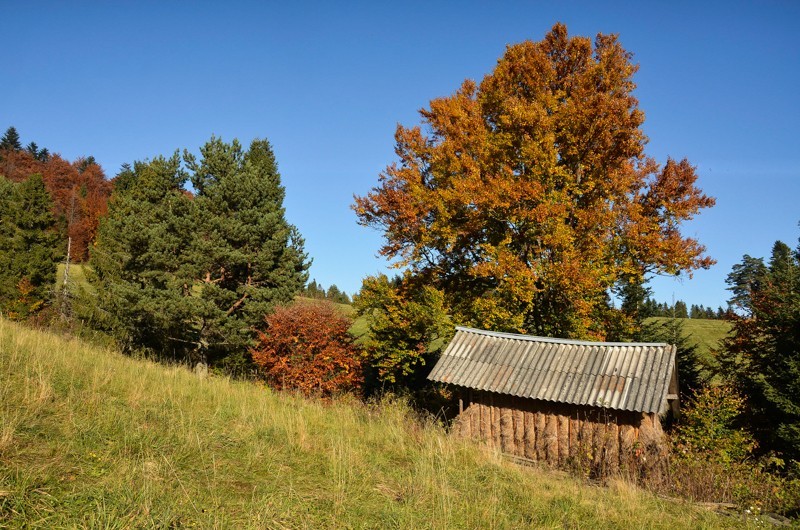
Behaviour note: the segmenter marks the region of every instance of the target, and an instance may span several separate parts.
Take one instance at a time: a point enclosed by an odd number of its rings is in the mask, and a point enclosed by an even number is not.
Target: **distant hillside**
[[[691,341],[698,346],[698,352],[702,355],[710,355],[712,351],[719,350],[720,346],[720,341],[727,336],[731,329],[731,324],[723,320],[701,319],[680,319],[683,323],[685,333],[689,336]],[[644,322],[667,322],[672,319],[665,317],[651,317]]]
[[[738,523],[685,503],[662,500],[620,483],[612,488],[595,487],[539,469],[518,467],[476,444],[450,437],[438,426],[418,422],[406,406],[393,402],[367,406],[353,399],[319,402],[276,393],[255,384],[214,377],[201,380],[186,368],[164,366],[133,359],[74,340],[21,327],[0,319],[0,528],[528,528],[721,528]]]

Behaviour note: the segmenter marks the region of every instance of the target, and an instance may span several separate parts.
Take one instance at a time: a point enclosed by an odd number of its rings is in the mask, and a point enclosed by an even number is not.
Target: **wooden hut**
[[[511,455],[530,460],[564,464],[572,459],[612,468],[640,457],[645,451],[658,454],[663,436],[659,417],[670,409],[677,414],[678,403],[675,346],[661,343],[610,343],[557,339],[486,331],[458,326],[454,337],[428,376],[429,380],[452,384],[460,388],[459,414],[453,429],[464,435],[483,439]]]

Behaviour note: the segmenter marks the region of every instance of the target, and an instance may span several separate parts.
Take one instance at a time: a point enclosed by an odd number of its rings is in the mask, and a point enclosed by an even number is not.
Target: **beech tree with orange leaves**
[[[407,278],[442,291],[455,321],[484,328],[564,337],[606,339],[619,327],[619,312],[611,310],[608,296],[617,285],[644,281],[649,275],[688,273],[714,264],[698,241],[681,235],[680,224],[715,203],[696,186],[697,172],[689,161],[668,159],[663,165],[645,154],[646,137],[641,128],[644,117],[633,94],[636,66],[615,35],[598,34],[593,43],[589,38],[568,36],[565,25],[557,23],[542,41],[510,45],[493,70],[479,83],[467,79],[453,95],[432,100],[429,107],[420,111],[423,126],[398,126],[395,135],[398,160],[381,172],[379,185],[354,201],[359,224],[382,230],[386,239],[380,253],[411,273]]]

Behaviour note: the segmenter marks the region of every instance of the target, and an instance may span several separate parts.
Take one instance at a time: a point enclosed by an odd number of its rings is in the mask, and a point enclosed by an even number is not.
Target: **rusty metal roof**
[[[668,408],[667,395],[675,364],[675,347],[664,343],[614,343],[581,341],[492,332],[457,326],[455,335],[429,375],[428,379],[469,388],[528,398],[580,405],[598,406],[612,409],[653,413],[662,413]]]

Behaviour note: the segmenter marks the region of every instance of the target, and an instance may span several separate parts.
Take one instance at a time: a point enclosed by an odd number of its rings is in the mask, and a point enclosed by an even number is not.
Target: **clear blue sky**
[[[393,135],[396,124],[418,124],[417,111],[432,98],[451,94],[465,78],[480,79],[491,70],[507,44],[540,39],[556,21],[565,22],[571,34],[617,33],[640,65],[637,94],[647,118],[644,128],[651,140],[647,152],[659,160],[686,157],[699,168],[701,186],[718,204],[684,227],[685,233],[699,238],[718,262],[711,270],[697,272],[692,280],[657,279],[653,283],[657,300],[683,299],[688,302],[716,306],[727,300],[724,278],[742,255],[767,256],[776,238],[795,246],[800,235],[800,102],[800,2],[655,2],[649,3],[561,2],[551,6],[532,2],[365,3],[233,2],[3,2],[0,7],[5,48],[0,86],[0,130],[14,124],[25,143],[32,140],[69,158],[93,155],[112,177],[122,164],[186,148],[194,151],[213,134],[247,143],[254,137],[266,137],[273,143],[286,189],[287,218],[299,227],[314,262],[310,274],[324,285],[334,284],[353,294],[364,276],[386,270],[386,263],[376,255],[381,235],[357,225],[350,207],[353,194],[363,194],[376,184],[379,172],[394,160]]]

